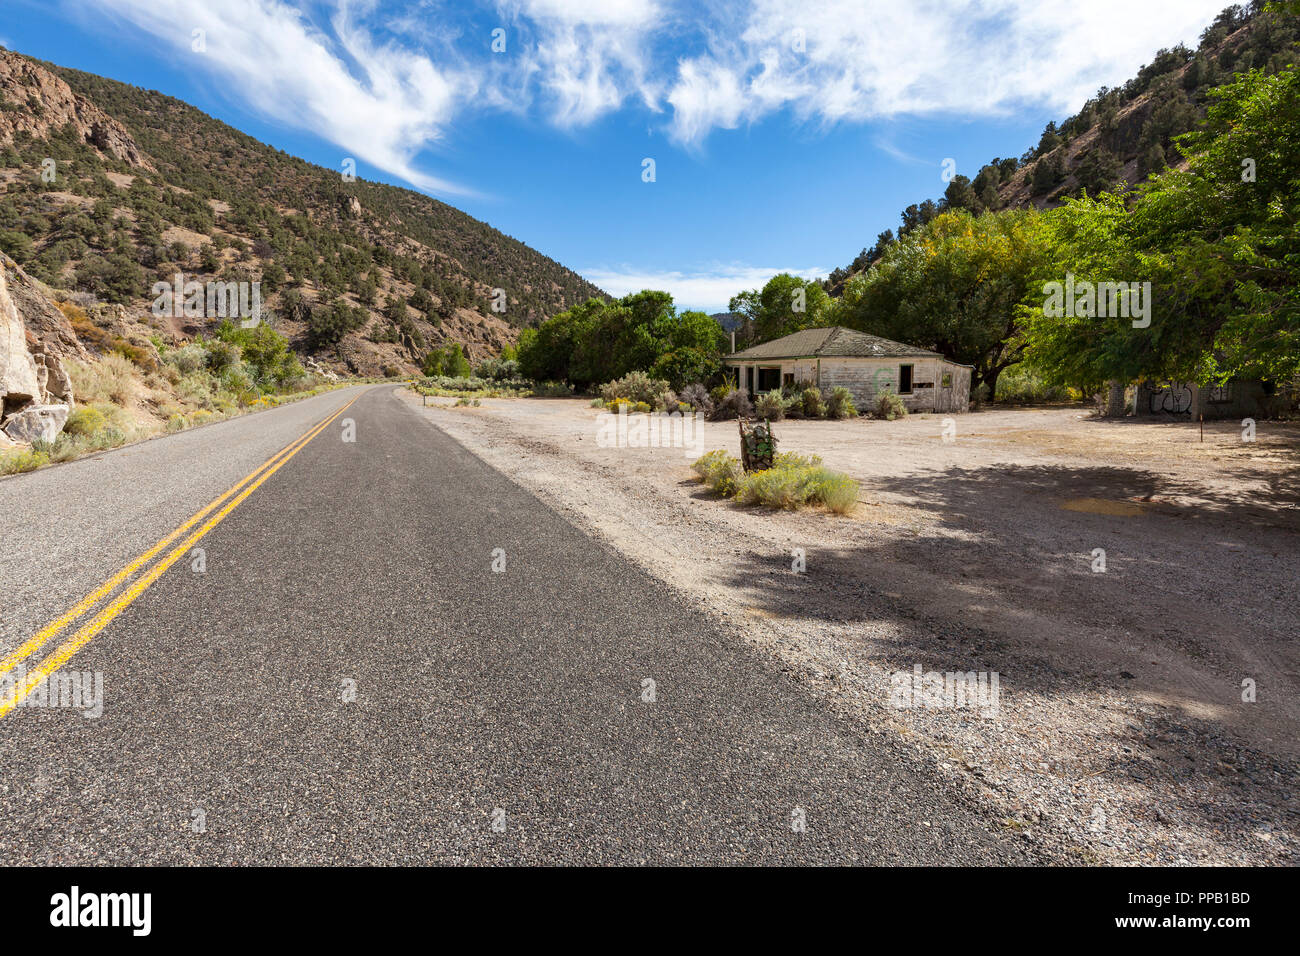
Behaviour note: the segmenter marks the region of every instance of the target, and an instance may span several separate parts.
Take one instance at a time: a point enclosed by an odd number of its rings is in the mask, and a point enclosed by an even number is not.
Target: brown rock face
[[[0,113],[0,145],[11,143],[16,133],[26,131],[36,138],[46,138],[71,122],[85,141],[106,155],[110,155],[133,166],[148,167],[143,154],[124,127],[97,107],[73,92],[67,83],[39,65],[9,51],[0,51],[0,97],[12,104],[39,104],[41,110],[6,110]]]

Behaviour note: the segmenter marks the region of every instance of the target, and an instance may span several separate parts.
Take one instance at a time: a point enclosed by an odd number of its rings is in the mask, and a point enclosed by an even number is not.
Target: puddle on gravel
[[[1071,511],[1121,517],[1135,517],[1147,515],[1148,511],[1143,505],[1130,501],[1089,498],[1076,498],[1067,500],[1061,505],[1062,509]]]

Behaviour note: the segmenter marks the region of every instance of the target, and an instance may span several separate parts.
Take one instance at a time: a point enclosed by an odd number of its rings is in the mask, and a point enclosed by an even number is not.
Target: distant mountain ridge
[[[259,281],[278,325],[299,351],[360,374],[414,371],[427,351],[446,342],[461,342],[472,360],[494,355],[517,338],[519,329],[604,292],[543,254],[456,209],[424,194],[327,170],[265,145],[175,98],[0,49],[0,247],[35,277],[54,289],[118,305],[146,325],[151,285],[180,273],[194,280]],[[158,331],[183,336],[202,333],[201,323],[182,323]],[[46,168],[54,170],[52,183],[41,179]]]

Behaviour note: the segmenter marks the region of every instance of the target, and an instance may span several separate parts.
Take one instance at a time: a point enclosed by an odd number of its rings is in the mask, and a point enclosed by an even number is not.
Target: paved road
[[[355,403],[201,538],[207,570],[195,573],[188,551],[69,660],[63,672],[103,672],[105,712],[95,720],[66,709],[15,708],[0,723],[0,863],[935,863],[1030,863],[1022,844],[948,798],[936,780],[854,725],[836,719],[754,651],[675,601],[672,592],[475,458],[382,386],[336,393],[0,483],[0,588],[6,653],[280,449],[356,396]],[[355,422],[355,443],[342,441],[345,418]],[[655,681],[655,702],[642,700],[645,680]],[[494,548],[504,551],[504,571],[493,571]]]

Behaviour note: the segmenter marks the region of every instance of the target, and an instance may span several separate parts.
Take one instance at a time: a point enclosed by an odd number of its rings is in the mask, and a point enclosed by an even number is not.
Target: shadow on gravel
[[[907,497],[937,518],[938,527],[876,527],[861,547],[819,549],[815,529],[820,517],[808,515],[807,574],[792,574],[790,553],[736,555],[728,584],[744,592],[753,615],[813,626],[855,625],[858,651],[878,667],[998,672],[1008,701],[1020,694],[1071,703],[1078,695],[1110,690],[1135,702],[1124,711],[1123,730],[1092,727],[1105,744],[1090,765],[1065,769],[1068,776],[1100,777],[1108,787],[1141,788],[1139,826],[1155,828],[1183,824],[1259,847],[1300,837],[1295,810],[1286,802],[1300,765],[1285,754],[1263,752],[1253,707],[1242,703],[1234,682],[1216,679],[1172,698],[1163,668],[1145,667],[1157,656],[1200,674],[1251,673],[1276,696],[1297,680],[1293,604],[1295,565],[1300,552],[1299,468],[1279,475],[1270,496],[1232,496],[1150,471],[1102,467],[1011,466],[994,469],[960,469],[864,484],[864,499],[885,492]],[[1061,504],[1078,498],[1135,504],[1137,514],[1125,516],[1066,510]],[[1100,541],[1112,549],[1111,574],[1091,574],[1089,552]],[[1248,637],[1229,653],[1221,647],[1225,633],[1244,637]],[[1106,654],[1093,659],[1086,650],[1104,646]],[[1164,795],[1172,791],[1180,798],[1171,806]]]

